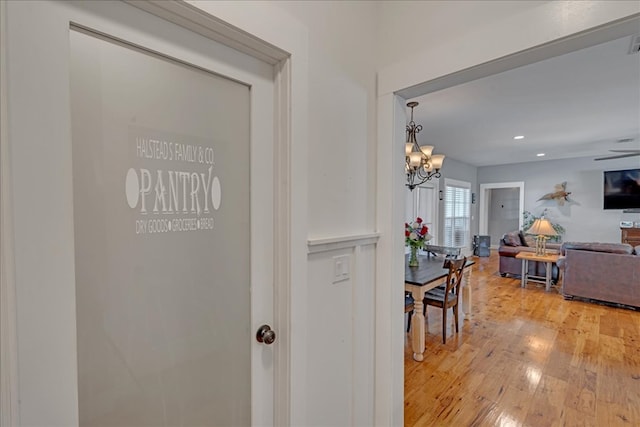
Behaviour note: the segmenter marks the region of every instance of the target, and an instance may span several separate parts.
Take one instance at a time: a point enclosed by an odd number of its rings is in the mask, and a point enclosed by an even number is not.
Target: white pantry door
[[[121,2],[8,2],[9,102],[14,192],[19,371],[22,425],[53,425],[75,410],[81,426],[236,426],[273,424],[274,346],[256,342],[256,331],[261,324],[273,325],[273,145],[273,67]],[[64,381],[55,380],[70,366],[78,369]]]

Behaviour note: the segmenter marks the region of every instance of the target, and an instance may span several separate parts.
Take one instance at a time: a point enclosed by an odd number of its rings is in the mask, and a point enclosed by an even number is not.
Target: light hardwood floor
[[[474,257],[476,264],[472,273],[473,309],[472,320],[461,321],[462,328],[458,334],[452,333],[453,319],[449,316],[447,345],[442,344],[440,309],[428,307],[425,361],[416,363],[411,357],[410,334],[405,340],[405,426],[640,426],[640,311],[611,307],[580,301],[567,301],[554,289],[548,292],[532,283],[522,290],[519,279],[499,277],[498,271],[498,255],[494,250],[489,258]]]

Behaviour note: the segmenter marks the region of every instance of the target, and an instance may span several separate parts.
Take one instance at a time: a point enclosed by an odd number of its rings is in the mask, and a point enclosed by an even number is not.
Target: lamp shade
[[[405,144],[405,156],[409,156],[413,149],[413,143],[409,142],[408,142],[406,143]]]
[[[413,167],[418,167],[421,165],[423,156],[421,152],[411,152],[409,156],[409,165]]]
[[[557,235],[550,222],[550,221],[544,218],[540,218],[535,220],[531,227],[525,232],[528,234],[549,236],[553,236]]]
[[[440,154],[435,154],[431,156],[431,160],[432,166],[434,169],[439,170],[442,166],[445,156]]]
[[[430,157],[434,148],[434,146],[426,145],[424,145],[420,147],[420,150],[424,153],[426,157]]]

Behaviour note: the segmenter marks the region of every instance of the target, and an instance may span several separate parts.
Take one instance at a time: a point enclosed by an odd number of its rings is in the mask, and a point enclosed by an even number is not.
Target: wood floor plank
[[[564,408],[564,416],[562,422],[564,427],[602,427],[602,425],[598,423],[596,417],[587,415],[570,407]]]
[[[426,323],[426,352],[424,362],[415,362],[412,357],[410,334],[405,338],[405,426],[599,426],[640,425],[640,311],[608,306],[578,300],[566,301],[555,289],[545,293],[544,287],[529,285],[523,289],[518,278],[501,277],[498,273],[498,255],[493,252],[489,258],[476,258],[471,284],[474,301],[471,320],[460,321],[460,333],[455,333],[452,316],[448,316],[447,345],[442,344],[441,313],[436,309],[429,307]]]
[[[594,418],[596,413],[595,409],[596,399],[597,373],[584,369],[576,371],[571,371],[567,381],[568,386],[565,401],[565,406],[574,410],[584,415]]]
[[[567,388],[567,383],[551,376],[543,375],[531,401],[530,410],[527,415],[525,423],[536,426],[543,426],[562,425],[562,419],[564,415],[565,404],[564,404]]]
[[[524,390],[510,385],[506,387],[505,391],[498,401],[498,408],[493,425],[507,425],[511,426],[520,425],[524,425],[531,403],[531,392],[528,390]]]

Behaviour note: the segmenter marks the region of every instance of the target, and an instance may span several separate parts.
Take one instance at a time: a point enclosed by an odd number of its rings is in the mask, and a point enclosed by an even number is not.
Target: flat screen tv
[[[640,208],[640,168],[638,169],[632,169],[612,171],[604,171],[604,209],[636,209]]]

